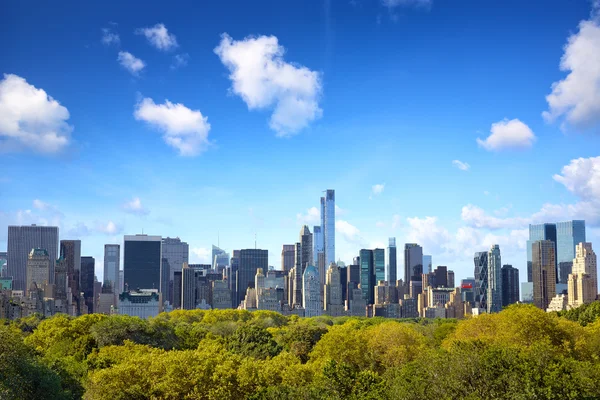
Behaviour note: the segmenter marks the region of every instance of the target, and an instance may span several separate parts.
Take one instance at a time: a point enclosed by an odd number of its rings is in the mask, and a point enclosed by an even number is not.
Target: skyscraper
[[[556,250],[557,248],[557,233],[556,224],[552,223],[545,223],[541,224],[529,225],[529,239],[527,242],[527,257],[528,265],[527,263],[528,273],[528,281],[532,283],[532,246],[534,242],[541,240],[549,240],[554,243],[555,251],[555,261],[557,258]],[[555,266],[555,275],[558,276],[557,266]]]
[[[322,216],[322,222],[324,242],[325,262],[326,267],[335,262],[335,190],[327,189],[325,198],[321,198]]]
[[[511,304],[517,303],[519,300],[519,270],[507,264],[502,267],[501,271],[502,279],[502,306],[505,307]]]
[[[532,243],[532,268],[534,305],[542,310],[546,310],[551,300],[556,295],[556,278],[555,243],[550,240],[539,240]]]
[[[7,252],[8,254],[6,275],[13,278],[13,290],[26,290],[26,273],[28,256],[33,248],[45,249],[48,253],[50,261],[50,283],[52,283],[54,275],[54,265],[55,261],[58,257],[58,242],[59,232],[58,227],[42,226],[33,225],[29,226],[8,226],[8,233]]]
[[[325,287],[324,304],[325,312],[331,316],[339,316],[343,315],[344,311],[343,286],[341,283],[341,272],[339,267],[335,264],[331,264],[328,269],[327,274]]]
[[[433,272],[432,260],[432,256],[430,255],[423,255],[423,273],[427,274]]]
[[[450,270],[448,270],[447,273],[447,287],[450,288],[455,288],[455,276],[454,271]]]
[[[5,277],[7,273],[6,269],[7,257],[7,252],[0,252],[0,277]]]
[[[475,286],[474,290],[475,298],[475,304],[477,308],[487,309],[488,276],[488,252],[476,252],[474,256],[474,266]]]
[[[301,265],[303,271],[308,265],[312,265],[313,261],[313,236],[309,229],[307,225],[303,225],[300,231],[299,237],[299,241],[301,244],[301,251],[302,249],[301,258]]]
[[[313,317],[322,315],[323,305],[320,294],[320,280],[317,269],[313,266],[310,265],[306,267],[303,276],[303,284],[302,289],[304,312],[304,317]]]
[[[124,283],[128,286],[128,290],[147,289],[161,289],[161,279],[162,257],[161,252],[162,244],[162,240],[161,236],[151,236],[144,234],[138,234],[134,235],[125,235],[124,240]]]
[[[422,247],[417,244],[413,243],[406,243],[404,250],[404,284],[407,289],[410,287],[410,280],[421,280],[421,275],[423,272],[423,258]]]
[[[81,307],[87,306],[87,313],[94,313],[94,293],[95,271],[95,258],[88,256],[82,256],[81,259],[81,276],[80,283],[81,285],[80,289],[84,294],[84,298]]]
[[[216,270],[220,267],[225,268],[230,265],[230,255],[224,250],[218,247],[219,246],[212,245],[212,254],[211,261],[213,264],[212,268]]]
[[[568,301],[569,307],[578,307],[584,304],[593,302],[596,298],[598,294],[597,281],[597,260],[595,252],[593,251],[591,243],[585,243],[581,242],[576,247],[576,255],[573,261],[572,272],[568,278]]]
[[[302,266],[302,250],[301,243],[295,243],[295,264],[290,278],[291,278],[292,285],[290,285],[290,293],[291,297],[290,306],[297,307],[302,306],[302,290],[303,280]]]
[[[181,288],[181,308],[185,310],[191,310],[196,308],[196,274],[195,270],[189,267],[188,263],[184,263],[182,267],[181,274],[182,279]]]
[[[501,260],[500,249],[498,245],[492,245],[488,254],[488,281],[487,304],[488,313],[499,312],[502,308],[502,282],[501,267],[502,269]]]
[[[373,250],[373,274],[374,272],[373,281],[373,292],[379,281],[386,281],[385,270],[385,250],[378,248]]]
[[[288,245],[284,244],[282,249],[281,258],[281,270],[288,272],[294,267],[295,263],[295,245]]]
[[[434,287],[440,287],[447,288],[448,286],[448,281],[447,277],[448,275],[448,271],[447,266],[438,266],[434,271],[433,273],[434,277]]]
[[[35,284],[38,289],[44,289],[50,281],[50,258],[46,249],[35,248],[31,250],[28,256],[26,268],[26,284],[27,286],[26,293],[30,293],[31,287]]]
[[[239,251],[239,267],[237,272],[236,291],[236,308],[244,298],[246,294],[246,289],[249,287],[254,287],[254,279],[258,268],[262,268],[264,272],[268,270],[268,250],[256,249],[244,249]]]
[[[60,258],[62,258],[66,266],[67,284],[73,297],[73,301],[75,309],[74,314],[80,312],[82,304],[80,297],[81,287],[81,240],[60,240]]]
[[[189,263],[189,247],[188,243],[181,241],[179,237],[175,238],[166,237],[168,238],[162,238],[161,245],[161,257],[166,260],[166,263],[161,261],[162,271],[160,292],[163,294],[163,301],[169,300],[172,304],[173,300],[169,288],[173,285],[169,283],[172,282],[174,278],[174,272],[181,270],[184,263]]]
[[[396,241],[395,237],[391,237],[393,238],[389,238],[389,242],[385,256],[385,278],[384,280],[388,281],[390,285],[395,285],[397,280],[397,256]]]
[[[109,284],[112,290],[112,293],[118,294],[120,284],[119,281],[120,259],[120,244],[105,244],[104,249],[104,285]]]
[[[585,221],[581,220],[571,220],[573,221],[559,222],[556,225],[556,244],[557,248],[556,253],[557,257],[558,277],[558,282],[563,283],[567,283],[569,274],[571,273],[573,262],[576,257],[576,246],[580,243],[586,243]]]
[[[320,268],[324,269],[325,262],[324,247],[324,240],[322,226],[313,226],[313,250],[314,264],[320,272]]]
[[[360,286],[362,293],[363,298],[365,299],[367,304],[374,304],[374,288],[375,284],[374,261],[373,250],[363,249],[359,252],[360,256]]]

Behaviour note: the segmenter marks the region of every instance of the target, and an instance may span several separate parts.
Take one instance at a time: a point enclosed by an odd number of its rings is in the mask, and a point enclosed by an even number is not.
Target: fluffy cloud
[[[470,226],[477,228],[500,229],[518,226],[525,226],[531,222],[531,218],[521,218],[517,217],[511,218],[501,218],[489,215],[481,208],[471,204],[468,204],[462,208],[461,215],[462,220]]]
[[[531,147],[536,138],[531,129],[525,124],[518,119],[509,120],[505,119],[503,120],[492,124],[491,129],[491,134],[484,140],[477,138],[476,140],[478,145],[489,151],[498,151],[506,149],[519,149]]]
[[[470,165],[468,163],[460,161],[461,160],[453,160],[452,163],[454,166],[463,171],[467,171],[470,169]]]
[[[233,40],[228,34],[223,34],[220,44],[214,50],[222,62],[230,71],[229,77],[232,82],[232,92],[241,97],[247,105],[250,110],[259,109],[274,109],[270,121],[270,126],[279,137],[291,136],[307,126],[311,122],[321,117],[323,111],[319,106],[319,99],[322,88],[320,74],[303,66],[286,62],[283,58],[286,49],[279,45],[278,40],[275,36],[269,36],[247,37],[240,41]]]
[[[420,218],[416,217],[412,218],[407,218],[409,229],[407,236],[407,241],[421,244],[427,253],[428,254],[437,254],[442,253],[444,245],[452,240],[447,230],[441,227],[437,223],[437,217],[427,216],[424,218]]]
[[[374,195],[378,195],[382,193],[384,191],[385,187],[385,183],[381,184],[376,184],[372,186],[372,194]]]
[[[560,174],[555,174],[553,177],[554,180],[564,185],[570,191],[577,196],[584,200],[595,201],[600,202],[600,156],[595,157],[574,159],[567,165],[563,167]]]
[[[101,40],[103,44],[108,46],[109,45],[113,44],[118,45],[120,44],[120,38],[118,34],[114,32],[111,28],[103,28],[102,31],[103,34]]]
[[[196,247],[191,249],[191,258],[190,262],[193,263],[211,264],[212,263],[211,258],[211,252],[209,249],[200,247]]]
[[[552,84],[552,91],[546,98],[549,107],[548,111],[543,112],[543,116],[547,121],[552,122],[560,118],[565,122],[579,129],[585,129],[597,126],[600,122],[600,16],[596,16],[590,20],[580,22],[578,32],[570,36],[564,48],[564,53],[560,61],[560,71],[568,71],[568,75],[564,79]]]
[[[0,81],[0,151],[18,151],[26,149],[45,154],[57,153],[69,145],[72,128],[67,122],[70,116],[68,110],[44,91],[35,87],[19,76],[11,74],[5,74],[4,79]]]
[[[121,233],[123,230],[122,226],[118,225],[112,221],[109,221],[104,223],[100,222],[96,224],[96,231],[109,235],[115,235]]]
[[[181,53],[183,54],[178,54],[173,57],[173,62],[170,67],[173,70],[184,67],[188,65],[189,58],[190,58],[188,53]]]
[[[143,206],[141,201],[139,197],[135,197],[130,201],[128,201],[123,204],[122,207],[125,212],[137,215],[147,215],[151,212],[148,209]]]
[[[167,29],[163,23],[159,23],[152,27],[150,27],[137,29],[135,32],[136,34],[145,36],[148,41],[155,47],[160,50],[164,51],[168,51],[178,47],[178,44],[175,35],[169,33]]]
[[[166,143],[178,150],[180,155],[185,156],[194,156],[199,154],[206,150],[210,144],[208,136],[211,127],[208,121],[208,117],[203,116],[199,110],[193,110],[180,103],[174,104],[167,100],[162,104],[155,104],[153,100],[149,98],[145,98],[135,106],[134,117],[138,120],[142,120],[154,126],[163,132],[163,138]]]
[[[336,230],[346,241],[353,243],[358,243],[362,241],[359,229],[345,220],[337,220],[335,224]]]
[[[139,72],[146,66],[145,62],[128,52],[124,51],[119,51],[117,61],[134,76],[138,76]]]
[[[320,211],[316,207],[312,207],[307,210],[305,214],[299,213],[297,215],[297,222],[303,225],[305,224],[309,226],[320,225]]]

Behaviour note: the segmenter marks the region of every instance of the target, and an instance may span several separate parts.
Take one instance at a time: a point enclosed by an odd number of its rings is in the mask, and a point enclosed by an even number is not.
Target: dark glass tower
[[[238,306],[246,294],[246,289],[249,287],[254,287],[254,279],[258,268],[262,268],[263,271],[268,271],[268,250],[254,249],[244,249],[239,251],[239,265],[237,273],[236,290],[236,307]]]
[[[511,304],[513,304],[519,301],[519,270],[511,265],[503,265],[501,270],[502,282],[502,306],[505,307]]]
[[[124,238],[124,280],[129,290],[146,289],[161,289],[161,266],[162,262],[161,251],[161,236],[135,235],[126,235]]]
[[[84,296],[84,302],[82,302],[87,308],[88,313],[94,313],[94,293],[95,271],[95,260],[93,257],[85,256],[81,258],[81,285],[80,289]]]
[[[363,298],[366,300],[367,304],[374,304],[374,263],[373,250],[363,249],[360,252],[360,282],[362,293]]]
[[[488,281],[488,252],[477,252],[474,256],[475,293],[475,303],[477,307],[482,308],[487,310],[487,303]]]

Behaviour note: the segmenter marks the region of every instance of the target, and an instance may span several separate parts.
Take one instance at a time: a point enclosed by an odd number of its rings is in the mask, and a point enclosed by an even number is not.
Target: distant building
[[[580,243],[586,243],[585,220],[572,220],[570,221],[560,222],[556,223],[556,250],[558,274],[558,282],[566,285],[573,266],[573,261],[576,257],[576,246]]]
[[[26,281],[27,288],[25,294],[29,294],[33,283],[38,288],[42,289],[50,283],[50,258],[48,252],[44,249],[35,248],[37,249],[31,249],[27,260]]]
[[[502,279],[502,306],[505,307],[511,304],[517,303],[519,300],[519,270],[507,264],[502,267],[501,271]]]
[[[379,281],[375,289],[375,299],[374,304],[378,305],[385,304],[399,304],[398,293],[398,289],[395,285],[391,285],[390,282],[384,281]]]
[[[189,263],[189,247],[188,243],[181,241],[180,237],[172,238],[169,237],[161,239],[161,260],[160,293],[161,291],[163,301],[173,302],[173,297],[170,291],[174,277],[174,272],[182,270],[184,263]]]
[[[423,273],[429,273],[433,272],[432,256],[430,255],[423,255]]]
[[[90,256],[83,256],[81,259],[81,284],[80,289],[84,296],[81,306],[81,313],[89,314],[94,312],[94,305],[95,301],[94,296],[95,268],[95,259]]]
[[[437,267],[436,267],[433,273],[434,277],[433,282],[433,287],[441,287],[445,288],[449,287],[447,278],[448,276],[448,270],[446,266],[439,266]]]
[[[312,265],[313,261],[313,235],[310,231],[307,225],[303,225],[300,231],[299,237],[299,241],[301,244],[301,251],[302,249],[301,258],[301,265],[303,271],[308,265]]]
[[[397,278],[397,256],[396,239],[395,237],[391,237],[388,244],[387,251],[385,254],[385,275],[384,280],[390,282],[391,285],[395,285]]]
[[[373,250],[365,249],[361,249],[359,255],[360,253],[360,287],[362,291],[362,295],[365,300],[367,304],[374,304],[374,292],[375,280]]]
[[[303,294],[302,296],[303,278],[302,269],[301,265],[302,261],[302,256],[301,243],[296,243],[295,248],[295,264],[294,268],[290,271],[289,278],[289,299],[288,303],[291,308],[299,308],[303,306]]]
[[[553,242],[554,246],[554,259],[556,264],[557,256],[556,252],[557,246],[557,232],[555,223],[545,223],[541,224],[529,225],[529,239],[527,243],[528,271],[528,281],[533,282],[533,261],[532,247],[534,242],[542,240],[548,240]],[[558,266],[555,264],[555,276],[558,277]]]
[[[570,308],[578,307],[584,304],[590,303],[597,299],[598,291],[597,266],[597,259],[591,243],[579,243],[576,247],[576,254],[572,264],[572,272],[568,278],[568,304]]]
[[[475,286],[474,290],[475,294],[475,308],[480,308],[487,309],[488,276],[488,252],[476,252],[474,256],[474,270]]]
[[[423,272],[423,256],[422,247],[417,244],[413,243],[406,243],[404,250],[404,284],[409,289],[411,281],[421,281],[421,276]]]
[[[237,301],[238,303],[235,307],[240,303],[246,293],[246,288],[254,286],[254,278],[258,269],[261,268],[265,271],[268,270],[268,250],[254,249],[244,249],[239,251],[239,267],[237,271],[237,286],[236,290],[238,298]]]
[[[130,291],[140,289],[148,290],[152,289],[160,291],[161,287],[161,276],[162,258],[161,254],[162,244],[162,240],[161,236],[153,236],[141,234],[135,235],[126,235],[124,238],[124,276],[126,291]]]
[[[451,288],[455,288],[455,276],[454,271],[450,270],[448,270],[447,273],[447,287]]]
[[[324,238],[323,233],[323,226],[313,226],[313,259],[314,265],[317,269],[320,276],[325,276],[326,265],[325,262]],[[324,209],[322,208],[321,213],[322,213],[322,219],[323,221]],[[324,207],[324,203],[323,202],[321,206]]]
[[[551,300],[546,310],[546,312],[557,312],[562,311],[567,309],[568,300],[567,295],[563,294],[556,294]]]
[[[373,273],[374,275],[372,280],[373,286],[373,294],[374,292],[374,288],[377,284],[377,282],[386,280],[385,269],[385,250],[380,248],[373,249]]]
[[[230,264],[230,255],[224,250],[218,247],[219,246],[212,245],[212,255],[211,259],[212,263],[212,268],[216,270],[220,267],[227,268]]]
[[[181,274],[182,274],[181,293],[181,308],[185,310],[191,310],[196,308],[196,273],[194,269],[190,268],[188,264],[184,262]]]
[[[533,303],[534,299],[533,294],[533,282],[522,282],[521,285],[521,302],[526,303]]]
[[[228,286],[228,282],[223,280],[212,281],[212,300],[211,304],[214,309],[224,309],[231,308],[231,291]]]
[[[313,266],[308,265],[306,268],[303,275],[303,302],[305,317],[312,317],[321,315],[323,310],[323,305],[320,294],[320,280],[317,269]]]
[[[340,267],[335,264],[332,264],[328,267],[325,287],[324,306],[325,314],[332,316],[341,316],[345,314],[344,309],[344,301],[343,297],[341,279],[340,277],[341,271]]]
[[[282,249],[281,258],[281,270],[288,272],[294,267],[295,261],[295,245],[290,245],[284,244]]]
[[[7,251],[7,263],[6,276],[13,277],[13,286],[14,290],[28,290],[27,283],[27,263],[28,257],[32,249],[45,249],[48,254],[50,262],[49,272],[51,281],[48,283],[53,283],[54,273],[54,265],[55,261],[58,257],[58,246],[59,240],[58,227],[30,225],[32,226],[8,226]]]
[[[105,244],[104,249],[104,283],[108,283],[115,293],[117,293],[120,285],[119,279],[120,263],[120,244]]]
[[[502,282],[501,267],[502,269],[501,260],[500,249],[498,245],[492,245],[488,254],[488,281],[487,304],[487,309],[488,313],[499,312],[502,308]]]
[[[6,271],[7,263],[7,252],[0,252],[0,278],[3,278],[7,276],[7,269]]]
[[[348,297],[346,309],[349,316],[366,316],[366,312],[367,302],[363,297],[363,293],[361,288],[356,283],[352,282],[348,284]]]
[[[552,298],[556,293],[556,281],[555,244],[552,240],[540,240],[532,243],[532,268],[534,305],[543,310],[547,309]]]
[[[160,304],[158,290],[148,290],[123,292],[119,296],[119,307],[118,305],[119,314],[123,315],[136,316],[145,319],[152,317],[156,317],[161,311],[162,309]]]
[[[321,197],[321,209],[322,229],[324,241],[325,267],[336,261],[335,256],[335,190],[327,189],[325,197]]]

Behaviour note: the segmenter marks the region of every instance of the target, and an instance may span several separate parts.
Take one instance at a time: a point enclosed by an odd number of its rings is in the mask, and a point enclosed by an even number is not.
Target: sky
[[[521,281],[526,280],[527,224],[585,218],[588,240],[600,247],[600,3],[583,0],[480,1],[474,0],[393,0],[160,2],[82,1],[40,2],[5,0],[0,17],[0,252],[6,249],[8,224],[59,225],[61,239],[82,239],[82,254],[96,257],[96,275],[102,280],[104,243],[123,243],[123,235],[141,233],[181,238],[190,244],[190,262],[209,262],[212,243],[228,250],[255,247],[269,249],[269,263],[279,269],[282,244],[296,243],[302,224],[319,224],[319,199],[325,189],[336,190],[336,258],[349,264],[362,248],[386,247],[389,237],[395,237],[399,247],[408,242],[420,243],[435,265],[447,265],[459,280],[473,275],[473,253],[499,243],[503,262],[519,268]]]

